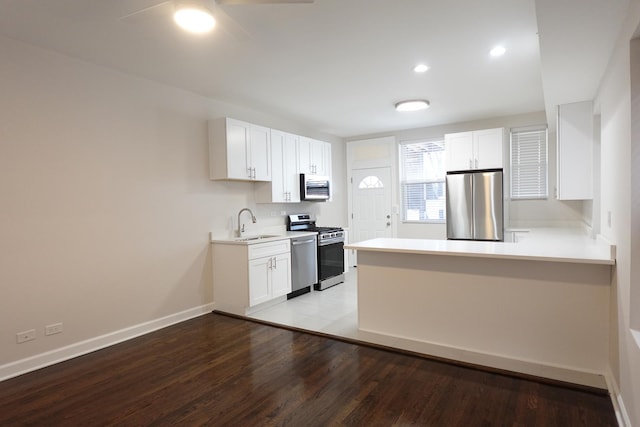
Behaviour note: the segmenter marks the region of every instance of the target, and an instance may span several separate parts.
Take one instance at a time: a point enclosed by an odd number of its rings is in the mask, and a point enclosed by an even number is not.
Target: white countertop
[[[218,244],[247,245],[257,244],[298,237],[303,237],[313,235],[317,235],[317,232],[287,231],[281,234],[265,234],[260,236],[269,236],[252,239],[254,236],[250,235],[246,235],[240,238],[221,238],[210,236],[210,242]]]
[[[362,251],[439,255],[469,257],[479,257],[499,259],[512,259],[538,261],[562,262],[615,265],[615,246],[585,237],[579,237],[573,236],[566,238],[562,236],[552,237],[546,235],[544,239],[528,238],[519,243],[451,240],[440,240],[393,238],[379,238],[346,245],[344,249],[351,249]]]

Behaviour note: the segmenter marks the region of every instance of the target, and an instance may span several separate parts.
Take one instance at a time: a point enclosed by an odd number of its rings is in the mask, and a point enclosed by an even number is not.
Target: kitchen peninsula
[[[381,238],[345,245],[346,249],[357,249],[358,269],[358,333],[366,340],[448,359],[606,389],[604,373],[608,355],[609,333],[611,267],[615,262],[615,246],[581,236],[550,237],[544,233],[537,239],[529,235],[519,243]]]

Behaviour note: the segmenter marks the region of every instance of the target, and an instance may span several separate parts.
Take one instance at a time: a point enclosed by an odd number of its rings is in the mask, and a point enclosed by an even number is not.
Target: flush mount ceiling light
[[[500,46],[496,46],[490,50],[490,56],[494,57],[498,57],[504,55],[506,51],[506,48],[503,46],[498,45]]]
[[[211,11],[205,4],[205,2],[192,0],[194,1],[184,1],[176,2],[176,6],[174,16],[174,20],[179,26],[187,31],[194,33],[205,33],[211,31],[215,25],[215,20]]]
[[[407,101],[402,101],[395,104],[395,109],[401,112],[412,111],[416,111],[420,110],[427,109],[430,105],[429,101],[425,100],[405,100]]]
[[[423,64],[419,64],[414,67],[414,72],[419,73],[423,73],[429,70],[429,68],[427,65]]]

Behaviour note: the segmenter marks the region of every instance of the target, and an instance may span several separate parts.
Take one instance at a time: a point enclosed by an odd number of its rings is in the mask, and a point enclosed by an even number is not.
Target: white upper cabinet
[[[446,153],[446,167],[447,171],[503,168],[504,163],[503,159],[504,153],[504,128],[496,128],[477,131],[454,133],[445,135]]]
[[[306,137],[300,137],[299,146],[299,172],[307,174],[327,176],[331,176],[331,144],[326,142],[321,141]]]
[[[593,198],[593,105],[590,101],[558,105],[557,130],[557,200],[585,200]]]
[[[298,152],[299,136],[273,129],[271,131],[271,160],[272,178],[270,183],[262,183],[256,184],[255,193],[257,203],[287,203],[300,202],[300,191],[298,167]]]
[[[445,135],[446,165],[447,171],[463,170],[472,169],[473,167],[474,152],[473,147],[473,136],[472,132],[460,132],[462,133],[448,134]]]
[[[209,121],[209,144],[210,178],[214,180],[237,180],[260,181],[271,181],[270,129],[268,128],[229,118],[222,118]]]

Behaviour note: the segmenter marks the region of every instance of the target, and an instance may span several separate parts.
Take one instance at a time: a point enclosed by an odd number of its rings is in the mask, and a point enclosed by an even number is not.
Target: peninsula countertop
[[[419,239],[399,238],[377,238],[352,244],[345,245],[345,249],[364,251],[434,255],[502,259],[512,259],[538,261],[615,265],[615,246],[602,241],[585,237],[567,236],[554,238],[550,237],[539,239],[526,239],[521,242],[499,242]]]

